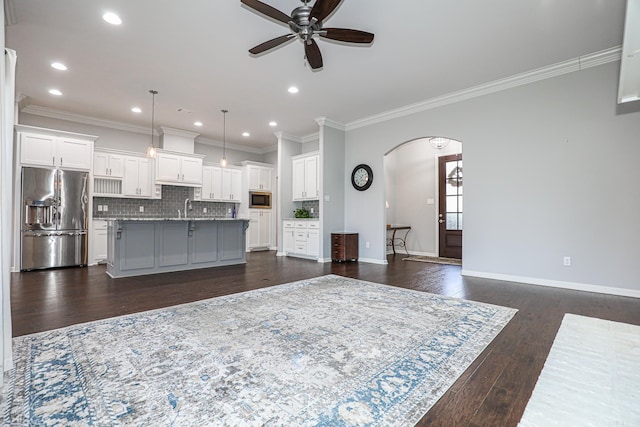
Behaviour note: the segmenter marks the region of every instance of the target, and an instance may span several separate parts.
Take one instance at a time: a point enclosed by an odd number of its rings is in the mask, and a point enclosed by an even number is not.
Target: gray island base
[[[246,263],[246,230],[249,224],[248,219],[208,218],[164,219],[141,218],[137,219],[108,219],[108,242],[107,275],[117,278],[222,266]]]

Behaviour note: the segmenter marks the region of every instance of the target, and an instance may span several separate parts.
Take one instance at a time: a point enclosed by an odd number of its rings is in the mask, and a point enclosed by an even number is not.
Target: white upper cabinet
[[[271,191],[272,169],[270,168],[252,165],[247,165],[248,183],[248,190],[255,191]]]
[[[222,200],[223,196],[222,191],[222,171],[221,167],[205,166],[203,168],[203,181],[201,193],[201,200],[206,201],[215,201]]]
[[[242,174],[241,170],[228,168],[224,168],[222,171],[222,200],[224,201],[240,203],[241,201],[241,184]]]
[[[94,141],[98,138],[87,135],[73,134],[65,132],[31,127],[31,126],[16,125],[20,154],[21,165],[45,166],[79,170],[91,170]]]
[[[292,189],[294,201],[307,200],[315,200],[319,199],[319,156],[316,152],[308,155],[296,156],[292,158],[292,168],[293,178]]]
[[[151,164],[149,159],[140,157],[126,156],[124,160],[123,194],[126,196],[150,198],[152,194],[151,173]]]
[[[163,184],[191,186],[198,186],[202,185],[203,179],[203,163],[202,156],[191,156],[162,152],[158,152],[157,157],[157,169],[156,182]]]
[[[94,176],[113,178],[122,178],[124,173],[124,155],[109,153],[107,152],[95,151],[94,153],[93,170]]]

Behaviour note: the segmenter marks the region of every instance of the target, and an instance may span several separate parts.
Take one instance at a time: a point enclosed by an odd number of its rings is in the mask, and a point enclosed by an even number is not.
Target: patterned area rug
[[[569,427],[574,426],[640,426],[640,326],[575,315],[566,314],[552,346],[550,353],[520,422],[520,427],[547,426]]]
[[[445,297],[332,275],[168,308],[89,323],[13,339],[16,368],[6,374],[1,406],[5,426],[89,426],[170,426],[345,426],[349,425],[406,426],[417,422],[512,318],[514,309]]]
[[[416,261],[421,262],[441,264],[456,265],[462,265],[462,261],[459,259],[441,257],[419,256],[412,256],[404,258],[403,257],[403,261]]]

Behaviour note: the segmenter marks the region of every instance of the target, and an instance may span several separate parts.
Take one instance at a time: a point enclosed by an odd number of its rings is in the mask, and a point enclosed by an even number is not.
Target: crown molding
[[[300,139],[303,144],[313,142],[318,142],[320,137],[319,132],[317,132],[312,134],[304,136]]]
[[[382,113],[357,120],[346,124],[345,129],[348,131],[402,117],[466,100],[501,91],[539,81],[620,60],[622,49],[620,45],[612,48],[558,63],[481,85],[473,87],[402,107]]]
[[[346,126],[343,124],[333,120],[329,119],[326,117],[320,117],[315,119],[316,123],[320,126],[325,126],[333,128],[338,130],[345,131],[346,131]]]
[[[261,149],[244,146],[226,142],[226,149],[230,149],[254,154],[263,154]],[[221,141],[211,139],[202,137],[196,137],[195,140],[196,143],[200,143],[206,145],[222,148],[225,144]]]
[[[286,139],[290,141],[295,142],[302,143],[302,139],[301,137],[285,133],[280,131],[281,132],[275,132],[274,134],[278,139],[278,140],[282,139]]]
[[[169,135],[178,136],[195,139],[196,138],[200,135],[199,133],[187,131],[185,130],[168,127],[164,126],[160,126],[163,135],[165,134]]]
[[[91,125],[115,129],[134,133],[149,134],[150,130],[148,127],[144,127],[106,120],[52,109],[35,105],[29,105],[21,110],[21,112],[34,115],[56,119]],[[154,134],[158,135],[157,131],[154,128]]]

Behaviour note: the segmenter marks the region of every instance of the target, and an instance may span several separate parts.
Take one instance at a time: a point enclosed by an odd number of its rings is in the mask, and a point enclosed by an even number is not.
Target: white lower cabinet
[[[93,220],[92,231],[90,236],[93,258],[94,263],[105,263],[107,260],[107,221],[103,220]]]
[[[272,223],[271,225],[272,214],[270,210],[256,209],[249,209],[249,216],[250,220],[249,224],[249,228],[247,231],[247,247],[249,250],[253,249],[264,248],[268,249],[272,246],[271,235]]]
[[[319,221],[300,221],[288,220],[283,222],[283,234],[284,250],[287,255],[299,256],[315,258],[319,258],[320,234],[319,225]]]

